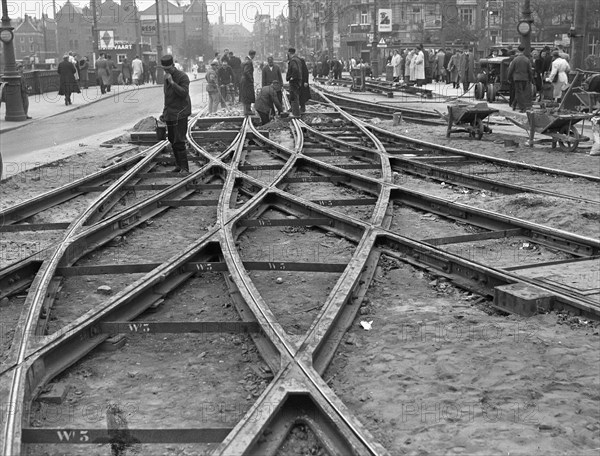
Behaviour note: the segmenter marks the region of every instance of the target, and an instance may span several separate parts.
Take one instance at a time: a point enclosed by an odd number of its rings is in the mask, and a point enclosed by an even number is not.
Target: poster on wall
[[[378,30],[381,32],[392,32],[392,9],[379,9],[378,14]]]

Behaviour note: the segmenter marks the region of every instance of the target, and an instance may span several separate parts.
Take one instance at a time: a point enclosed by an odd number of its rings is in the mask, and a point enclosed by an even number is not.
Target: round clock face
[[[526,21],[522,21],[518,23],[517,28],[518,33],[522,35],[526,35],[530,33],[531,31],[531,24]]]
[[[5,43],[7,43],[11,41],[13,37],[13,34],[11,30],[4,29],[0,31],[0,40]]]

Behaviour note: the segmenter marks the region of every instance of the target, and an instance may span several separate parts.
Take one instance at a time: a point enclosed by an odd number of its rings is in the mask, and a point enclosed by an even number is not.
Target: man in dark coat
[[[512,83],[514,87],[515,93],[513,104],[513,111],[518,107],[521,112],[525,112],[531,105],[531,83],[533,80],[533,71],[530,59],[523,53],[525,49],[524,45],[519,45],[517,54],[510,64],[508,70],[508,78]]]
[[[302,81],[303,83],[300,89],[299,101],[300,107],[300,112],[305,114],[306,110],[306,102],[311,99],[309,84],[309,71],[306,62],[304,58],[300,58],[302,73]]]
[[[72,105],[71,96],[72,92],[80,93],[78,84],[75,78],[76,68],[69,60],[69,55],[65,54],[63,57],[63,61],[58,64],[57,71],[60,77],[59,88],[59,95],[64,95],[65,99],[65,105]]]
[[[234,77],[233,81],[236,93],[239,93],[239,89],[241,78],[241,62],[240,57],[234,56],[233,52],[229,52],[229,64],[232,69]]]
[[[240,101],[244,107],[244,115],[252,115],[251,104],[256,101],[254,86],[254,69],[253,60],[257,51],[251,50],[245,60],[242,67],[242,73],[240,85]]]
[[[280,115],[283,109],[282,105],[278,98],[278,92],[281,92],[281,83],[276,79],[268,86],[263,86],[255,103],[255,109],[260,116],[262,125],[264,125],[270,122],[270,114],[275,108]]]
[[[303,84],[302,64],[300,59],[296,54],[295,48],[288,48],[288,69],[286,73],[286,79],[289,84],[291,111],[292,109],[292,118],[300,118],[301,113],[299,104],[300,96],[300,90]]]
[[[161,65],[165,73],[164,78],[164,106],[163,113],[161,117],[167,126],[168,139],[171,144],[176,164],[174,172],[180,172],[185,173],[189,172],[189,168],[186,150],[186,138],[188,123],[188,118],[191,114],[191,101],[189,93],[189,87],[190,83],[189,78],[186,73],[175,68],[172,55],[166,55],[161,58]]]
[[[100,55],[96,63],[96,81],[101,90],[101,94],[106,94],[106,86],[110,81],[108,71],[107,61],[104,53],[100,53]]]

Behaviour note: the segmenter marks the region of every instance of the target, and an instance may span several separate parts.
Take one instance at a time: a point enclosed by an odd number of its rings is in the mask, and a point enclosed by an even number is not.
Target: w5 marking
[[[87,430],[61,430],[57,432],[58,438],[60,442],[89,442],[90,438]]]
[[[128,326],[130,332],[141,333],[148,333],[150,332],[150,328],[148,324],[132,323],[131,322]]]

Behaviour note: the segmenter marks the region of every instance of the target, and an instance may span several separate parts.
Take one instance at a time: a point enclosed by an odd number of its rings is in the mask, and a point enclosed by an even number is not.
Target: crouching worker
[[[281,82],[275,79],[269,86],[262,87],[255,103],[255,109],[261,118],[262,126],[270,122],[270,113],[274,105],[279,115],[282,111],[282,105],[279,100],[277,92],[281,90]]]

